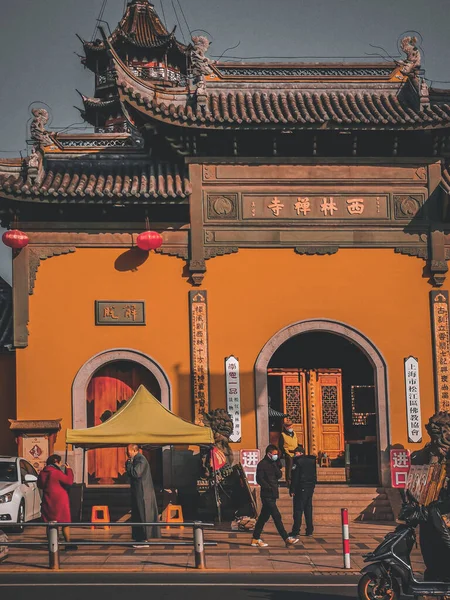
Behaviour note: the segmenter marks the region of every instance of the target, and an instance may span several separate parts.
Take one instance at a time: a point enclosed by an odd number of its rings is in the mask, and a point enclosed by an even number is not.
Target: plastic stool
[[[103,506],[97,505],[92,507],[91,518],[91,523],[109,523],[110,521],[109,506]],[[109,530],[112,528],[109,526],[105,526],[104,524],[103,529]],[[100,526],[91,526],[91,529],[94,529]]]
[[[162,521],[168,523],[184,523],[183,513],[181,505],[176,505],[169,503],[163,513],[162,517]],[[179,528],[184,529],[183,525]],[[170,530],[170,527],[165,528]]]

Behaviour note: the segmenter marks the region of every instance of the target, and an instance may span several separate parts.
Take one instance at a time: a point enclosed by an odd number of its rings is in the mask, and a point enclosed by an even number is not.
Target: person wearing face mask
[[[298,446],[295,451],[295,456],[292,471],[292,480],[290,488],[290,494],[293,499],[293,513],[294,521],[291,535],[297,537],[300,533],[303,513],[305,517],[306,527],[306,536],[312,536],[314,528],[313,525],[313,496],[317,480],[317,473],[316,466],[317,460],[315,455],[306,455],[303,446]]]
[[[295,449],[297,448],[299,444],[297,436],[292,427],[293,423],[289,418],[286,418],[283,423],[283,429],[280,438],[280,448],[285,460],[285,478],[287,487],[289,488],[291,484],[291,475]]]
[[[278,482],[282,475],[281,469],[279,464],[280,460],[280,456],[279,449],[274,445],[268,445],[265,456],[259,463],[257,467],[256,480],[260,488],[260,492],[262,507],[260,515],[255,526],[251,547],[266,547],[269,545],[261,539],[262,530],[271,516],[278,532],[288,547],[295,545],[299,540],[293,536],[289,536],[284,527],[282,520],[281,515],[277,506],[277,500],[279,496]]]

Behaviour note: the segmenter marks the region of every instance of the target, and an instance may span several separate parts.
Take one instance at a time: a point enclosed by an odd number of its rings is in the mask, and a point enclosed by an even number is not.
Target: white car
[[[38,474],[30,463],[24,459],[18,457],[0,456],[0,529],[9,530],[12,524],[15,531],[22,532],[23,528],[19,524],[39,518],[41,515],[41,498],[37,483]]]

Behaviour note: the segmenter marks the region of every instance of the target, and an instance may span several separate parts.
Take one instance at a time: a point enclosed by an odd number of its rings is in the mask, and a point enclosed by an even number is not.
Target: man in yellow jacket
[[[280,438],[279,444],[285,459],[285,478],[287,486],[289,487],[291,483],[291,474],[293,461],[295,453],[295,450],[299,444],[298,441],[297,436],[292,427],[292,419],[286,418],[283,423],[283,429]]]

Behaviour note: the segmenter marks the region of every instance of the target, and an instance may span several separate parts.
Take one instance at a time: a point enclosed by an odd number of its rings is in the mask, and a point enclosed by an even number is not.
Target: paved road
[[[188,575],[171,573],[163,574],[121,573],[109,574],[61,574],[1,574],[0,579],[0,599],[5,600],[147,600],[229,600],[298,600],[333,600],[342,596],[349,598],[356,598],[356,585],[358,578],[353,576],[319,576],[300,574],[273,575],[265,574],[252,574],[248,575],[227,573],[195,574]]]

